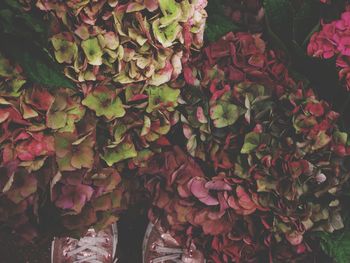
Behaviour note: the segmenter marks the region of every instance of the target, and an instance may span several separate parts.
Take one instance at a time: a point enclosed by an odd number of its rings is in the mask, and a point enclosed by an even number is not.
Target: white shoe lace
[[[169,247],[161,246],[157,244],[153,244],[151,249],[161,256],[154,258],[148,262],[145,262],[145,251],[146,253],[148,239],[151,233],[153,228],[153,224],[149,224],[146,230],[145,237],[143,243],[143,262],[148,263],[163,263],[167,261],[169,262],[178,263],[183,263],[182,259],[183,253],[184,255],[185,250],[181,248]]]
[[[106,258],[111,255],[107,252],[104,248],[103,250],[103,245],[106,241],[106,238],[100,237],[85,237],[81,239],[80,239],[77,245],[77,248],[73,249],[73,250],[68,252],[67,255],[69,257],[75,258],[75,259],[74,263],[80,263],[84,262],[95,263],[105,263],[101,261],[100,262],[101,256]]]
[[[155,258],[151,260],[151,263],[163,263],[163,262],[172,260],[172,262],[177,263],[182,263],[183,261],[181,260],[182,256],[183,255],[185,250],[184,249],[176,248],[165,247],[161,246],[155,245],[155,247],[153,248],[155,252],[159,254],[163,254],[162,256]]]
[[[65,258],[69,258],[73,260],[73,263],[105,263],[106,259],[110,259],[112,263],[116,263],[118,260],[118,258],[112,259],[115,255],[118,238],[118,234],[116,226],[112,224],[112,231],[114,235],[110,236],[103,231],[96,233],[94,229],[89,229],[86,235],[79,240],[71,238],[67,238],[66,244],[62,251]],[[113,251],[111,251],[105,246],[110,242],[110,238],[112,238]],[[54,251],[54,242],[53,241],[52,246],[52,251]]]

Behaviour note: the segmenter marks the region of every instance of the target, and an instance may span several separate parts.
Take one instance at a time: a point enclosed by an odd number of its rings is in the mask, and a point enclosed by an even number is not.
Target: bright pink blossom
[[[339,78],[343,83],[347,90],[350,90],[350,68],[349,64],[350,54],[350,12],[348,6],[346,11],[342,14],[340,19],[327,24],[322,24],[322,28],[321,31],[314,33],[310,40],[307,50],[308,55],[322,58],[329,59],[336,56],[337,62],[337,66],[339,69]],[[329,1],[323,1],[325,3]]]

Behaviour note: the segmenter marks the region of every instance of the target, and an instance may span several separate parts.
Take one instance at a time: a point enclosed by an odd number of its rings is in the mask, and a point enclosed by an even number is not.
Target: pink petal
[[[206,198],[209,194],[209,193],[208,189],[205,188],[206,180],[203,178],[198,177],[191,179],[188,183],[188,187],[194,196],[200,199],[202,198]]]
[[[249,196],[241,186],[238,186],[236,189],[237,196],[238,198],[238,202],[241,207],[245,209],[250,210],[255,208],[255,204]]]
[[[73,201],[71,197],[72,196],[60,196],[60,197],[55,203],[57,207],[64,209],[69,209],[73,207],[74,205]]]
[[[218,205],[219,203],[219,201],[215,198],[209,195],[207,195],[207,196],[203,198],[199,198],[200,201],[205,204],[211,206]]]
[[[230,185],[223,181],[219,180],[212,180],[214,181],[210,181],[205,184],[205,188],[209,189],[210,190],[227,191],[231,191],[232,189],[232,187]]]
[[[242,209],[237,202],[233,196],[230,196],[227,201],[228,205],[235,210],[240,210]]]

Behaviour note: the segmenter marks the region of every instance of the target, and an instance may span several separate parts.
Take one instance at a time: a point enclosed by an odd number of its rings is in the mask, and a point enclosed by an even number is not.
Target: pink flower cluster
[[[336,64],[339,69],[339,79],[343,81],[348,91],[350,90],[350,11],[348,10],[342,14],[340,19],[327,24],[322,24],[322,30],[316,33],[311,37],[310,42],[307,49],[308,55],[321,58],[328,59],[336,57]]]

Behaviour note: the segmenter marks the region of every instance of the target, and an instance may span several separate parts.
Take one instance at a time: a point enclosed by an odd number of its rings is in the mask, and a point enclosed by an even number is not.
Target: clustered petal
[[[5,58],[1,56],[2,61],[0,75],[0,206],[1,215],[0,225],[10,227],[27,241],[33,241],[34,238],[42,236],[38,222],[44,222],[49,219],[57,223],[55,233],[49,234],[82,233],[92,226],[99,229],[116,221],[121,211],[126,209],[129,198],[118,171],[112,168],[107,168],[97,149],[104,145],[97,142],[97,116],[104,116],[107,120],[119,117],[125,111],[114,90],[109,92],[104,86],[94,90],[83,100],[83,93],[64,88],[49,90],[40,85],[34,85],[22,75],[22,69]],[[41,207],[53,207],[53,215],[48,219],[46,214],[40,211]],[[107,111],[111,103],[114,108],[120,107],[120,111]],[[51,199],[46,195],[51,189]],[[105,103],[106,95],[110,101]]]
[[[230,35],[204,49],[206,60],[194,60],[189,67],[187,86],[182,89],[180,111],[182,115],[179,122],[187,139],[186,153],[177,146],[151,159],[148,166],[139,171],[146,176],[146,188],[152,197],[151,220],[158,219],[183,244],[193,243],[205,252],[207,257],[216,262],[260,262],[257,255],[273,253],[274,258],[294,259],[306,256],[310,249],[308,242],[309,234],[316,230],[330,232],[344,228],[343,220],[340,212],[343,205],[339,198],[342,185],[349,179],[350,172],[346,165],[346,158],[350,152],[346,133],[339,131],[336,122],[339,114],[333,111],[325,101],[318,100],[311,90],[305,90],[290,78],[286,69],[279,70],[276,76],[271,68],[280,65],[276,56],[267,64],[271,52],[259,53],[265,49],[258,36],[245,34]],[[261,55],[262,63],[249,64],[251,58]],[[241,78],[230,78],[232,71],[240,72]]]
[[[329,23],[323,23],[321,31],[317,32],[313,34],[308,45],[307,51],[310,56],[318,57],[328,59],[335,57],[336,59],[336,64],[339,69],[339,78],[344,84],[348,91],[350,88],[350,77],[349,73],[350,69],[350,65],[349,61],[350,55],[350,34],[348,29],[350,25],[350,11],[345,11],[341,16],[339,20],[336,20]]]
[[[207,4],[207,0],[180,0],[138,1],[130,0],[122,2],[116,1],[68,1],[64,2],[55,0],[38,0],[35,5],[42,11],[53,14],[50,18],[54,23],[51,40],[55,57],[58,62],[65,65],[65,74],[78,83],[107,80],[112,81],[116,84],[125,84],[139,82],[145,82],[154,85],[159,85],[163,84],[171,79],[175,79],[181,71],[181,64],[186,61],[191,47],[200,48],[203,44],[203,34],[207,15],[204,9]],[[166,71],[167,77],[163,76]]]
[[[201,249],[209,262],[222,263],[236,262],[297,261],[306,257],[311,250],[310,232],[319,231],[331,233],[344,227],[342,210],[345,205],[341,196],[342,188],[349,179],[350,140],[347,133],[341,131],[337,124],[339,114],[333,111],[328,103],[317,98],[314,92],[292,78],[280,53],[269,48],[259,33],[231,32],[220,39],[203,47],[207,0],[25,0],[26,12],[37,8],[50,25],[48,53],[63,67],[64,74],[75,83],[75,90],[62,87],[51,89],[27,80],[21,67],[0,54],[0,226],[10,227],[29,242],[41,235],[40,225],[48,219],[55,228],[55,235],[82,235],[89,228],[101,229],[117,221],[122,211],[144,194],[140,187],[141,180],[152,202],[148,217],[176,239],[176,243],[184,247]],[[339,20],[322,25],[322,30],[312,35],[308,48],[309,55],[327,59],[336,57],[340,77],[350,88],[350,12],[346,11]],[[238,24],[246,24],[250,32],[260,32],[264,13],[261,0],[224,0],[225,14]]]

